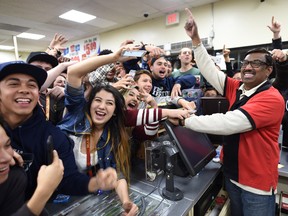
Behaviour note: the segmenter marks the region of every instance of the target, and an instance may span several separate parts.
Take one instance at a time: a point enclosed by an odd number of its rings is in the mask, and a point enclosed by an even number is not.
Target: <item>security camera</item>
[[[147,13],[145,13],[142,15],[146,18],[150,15]]]

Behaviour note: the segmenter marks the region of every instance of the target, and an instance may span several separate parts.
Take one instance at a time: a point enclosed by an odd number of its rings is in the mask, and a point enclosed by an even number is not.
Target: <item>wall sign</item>
[[[167,15],[166,16],[166,24],[167,26],[177,24],[179,23],[179,12],[173,12],[175,13],[171,13]]]
[[[69,58],[72,60],[77,61],[81,61],[87,58],[92,55],[97,54],[100,52],[100,44],[99,35],[93,37],[84,39],[79,41],[74,42],[74,43],[69,45],[64,51],[64,56]]]

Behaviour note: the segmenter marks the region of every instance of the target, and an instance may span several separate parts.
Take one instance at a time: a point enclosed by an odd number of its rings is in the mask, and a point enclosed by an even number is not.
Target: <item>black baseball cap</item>
[[[56,67],[58,64],[58,60],[54,56],[50,55],[45,52],[31,52],[28,57],[26,61],[26,62],[30,64],[32,62],[37,61],[41,61],[46,62],[52,65],[52,68]]]
[[[11,61],[9,62],[1,63],[0,66],[0,81],[4,79],[8,75],[17,73],[26,74],[32,76],[36,81],[38,85],[39,88],[39,90],[46,80],[47,76],[47,72],[41,68],[38,67],[30,64],[28,64],[23,61]]]

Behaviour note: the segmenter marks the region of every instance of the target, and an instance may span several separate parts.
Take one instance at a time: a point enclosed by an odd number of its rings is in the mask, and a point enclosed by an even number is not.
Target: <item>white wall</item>
[[[10,61],[14,61],[16,60],[14,50],[13,52],[9,51],[4,51],[0,50],[0,63]],[[19,52],[19,56],[18,60],[26,61],[27,57],[28,57],[29,53],[23,52]]]
[[[288,41],[288,21],[287,16],[288,0],[267,0],[261,3],[260,0],[223,0],[215,3],[213,7],[211,4],[195,8],[191,8],[193,14],[198,24],[199,32],[201,37],[208,37],[214,24],[215,37],[213,43],[215,49],[220,49],[225,45],[230,48],[262,44],[271,42],[272,34],[266,25],[270,25],[272,16],[281,23],[282,29],[282,37],[283,41]],[[156,45],[161,45],[190,40],[183,29],[186,19],[186,14],[183,10],[180,15],[180,21],[179,25],[166,27],[165,24],[165,17],[158,18],[116,30],[100,34],[101,40],[101,49],[108,48],[115,50],[119,47],[120,43],[126,39],[133,39],[137,42],[142,41],[145,43],[152,43]]]
[[[165,25],[165,17],[156,18],[152,20],[145,21],[134,25],[128,26],[123,28],[100,34],[101,42],[101,49],[109,48],[113,50],[117,50],[121,43],[127,39],[133,39],[137,42],[151,43],[157,45],[163,45],[168,43],[172,43],[189,40],[189,38],[186,34],[184,28],[184,24],[186,20],[186,14],[182,11],[180,14],[180,23],[176,25],[168,26]],[[205,19],[201,20],[199,18],[199,24],[204,25],[200,32],[208,32],[207,34],[203,33],[203,37],[207,37],[209,35],[209,31],[211,25],[207,25],[207,23],[211,23],[212,18],[211,15],[211,5],[207,5],[205,6],[194,9],[195,15],[196,16],[199,14],[206,14]]]
[[[231,48],[261,44],[271,43],[272,33],[266,26],[271,24],[271,19],[273,15],[281,23],[282,29],[281,33],[283,42],[288,40],[288,20],[287,16],[288,0],[266,0],[261,3],[260,0],[222,0],[216,3],[195,8],[191,8],[198,25],[201,38],[208,37],[214,24],[215,37],[213,43],[215,49],[222,49],[224,43],[227,48]],[[190,40],[183,29],[186,19],[186,14],[183,10],[180,14],[180,23],[173,26],[165,26],[165,17],[155,18],[157,19],[149,20],[134,25],[100,34],[101,45],[101,49],[108,49],[117,50],[120,44],[127,39],[133,39],[137,42],[151,43],[157,45],[161,45]],[[14,53],[4,52],[0,51],[0,62],[8,60],[14,60]],[[28,54],[23,54],[25,60]]]
[[[271,25],[272,16],[274,15],[276,20],[280,21],[282,28],[282,39],[286,41],[288,40],[288,18],[287,16],[288,0],[267,0],[261,4],[259,0],[243,0],[239,1],[235,0],[225,0],[215,4],[215,48],[218,49],[222,47],[224,43],[229,47],[240,47],[250,45],[254,45],[267,43],[271,43],[272,33],[268,28],[267,25]]]

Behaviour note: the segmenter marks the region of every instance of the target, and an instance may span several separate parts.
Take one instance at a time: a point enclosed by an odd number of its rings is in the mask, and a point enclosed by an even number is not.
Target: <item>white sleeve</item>
[[[223,95],[226,76],[224,72],[220,71],[216,68],[215,64],[208,53],[202,43],[200,47],[199,45],[195,50],[194,48],[194,54],[197,65],[197,66],[200,70],[201,73],[210,84],[222,95]]]
[[[241,133],[252,130],[252,125],[246,115],[239,110],[235,110],[233,111],[229,111],[224,114],[220,113],[216,113],[211,115],[207,115],[199,116],[194,115],[189,118],[185,119],[185,127],[189,128],[195,131],[212,134],[223,135],[230,135],[232,134]]]

